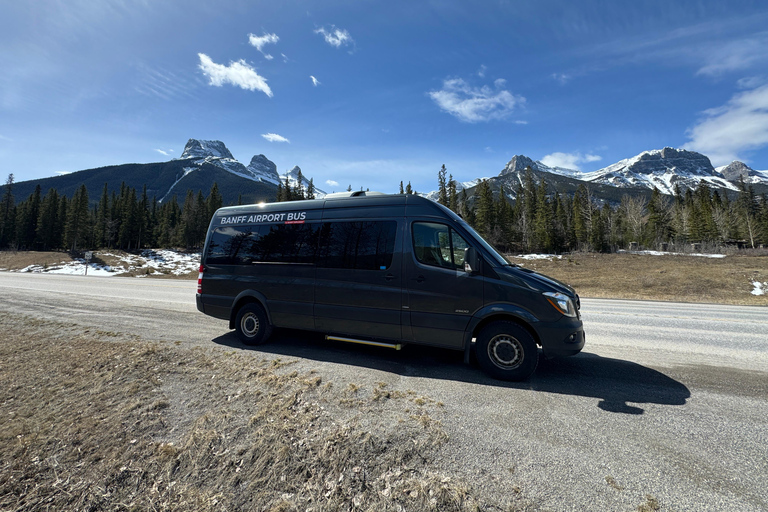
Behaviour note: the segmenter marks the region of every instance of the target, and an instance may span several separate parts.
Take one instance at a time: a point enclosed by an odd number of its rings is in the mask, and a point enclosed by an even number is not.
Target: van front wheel
[[[479,334],[477,338],[476,351],[478,362],[483,371],[496,379],[510,381],[522,381],[528,379],[536,369],[539,357],[537,345],[530,333],[520,325],[506,321],[497,321],[486,326]]]
[[[272,327],[269,323],[264,309],[260,305],[253,303],[247,303],[237,313],[235,325],[238,338],[246,345],[258,345],[267,341],[272,331]]]

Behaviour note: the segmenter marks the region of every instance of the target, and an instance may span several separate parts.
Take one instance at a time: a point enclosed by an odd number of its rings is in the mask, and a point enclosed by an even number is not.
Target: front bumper
[[[549,358],[569,356],[577,354],[582,350],[585,344],[585,335],[582,321],[578,318],[573,318],[563,317],[559,321],[542,325],[541,323],[534,325],[542,345],[542,349],[545,356]]]

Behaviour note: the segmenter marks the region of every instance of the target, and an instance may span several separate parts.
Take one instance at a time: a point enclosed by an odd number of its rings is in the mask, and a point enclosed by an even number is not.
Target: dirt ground
[[[440,422],[442,404],[414,392],[390,392],[382,382],[369,389],[352,384],[342,388],[312,372],[298,375],[287,362],[246,359],[232,351],[157,344],[112,333],[6,314],[0,317],[0,330],[5,333],[0,349],[0,510],[27,511],[52,510],[296,511],[353,510],[369,511],[412,510],[426,511],[521,510],[525,506],[514,492],[506,504],[490,504],[474,496],[470,486],[449,474],[430,470],[431,457],[447,439]]]
[[[650,300],[768,306],[768,284],[763,285],[767,295],[753,295],[753,282],[768,283],[768,251],[756,251],[748,253],[729,255],[724,258],[714,258],[686,255],[606,254],[580,253],[542,260],[530,260],[513,257],[508,258],[513,262],[548,275],[571,285],[582,297]]]

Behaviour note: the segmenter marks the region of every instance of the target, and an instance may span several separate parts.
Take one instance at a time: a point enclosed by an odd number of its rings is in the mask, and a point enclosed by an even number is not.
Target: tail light
[[[202,284],[203,274],[205,270],[205,267],[201,264],[199,268],[199,272],[197,284],[197,294],[202,294]]]

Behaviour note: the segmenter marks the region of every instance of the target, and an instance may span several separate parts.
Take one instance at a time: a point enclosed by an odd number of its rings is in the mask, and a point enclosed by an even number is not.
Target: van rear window
[[[206,251],[205,260],[206,264],[233,264],[272,263],[314,264],[322,267],[369,270],[380,270],[388,268],[392,263],[397,225],[396,221],[352,221],[348,222],[337,222],[219,227],[213,232]]]

